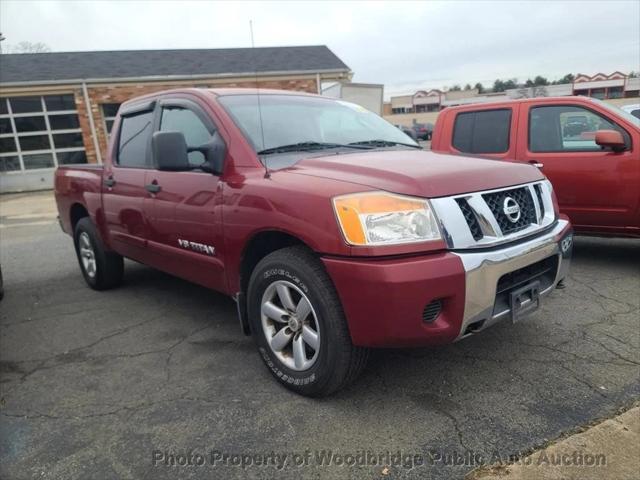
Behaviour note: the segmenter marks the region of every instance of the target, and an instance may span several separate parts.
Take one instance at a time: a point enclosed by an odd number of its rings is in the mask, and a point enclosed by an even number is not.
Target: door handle
[[[542,169],[544,166],[544,164],[536,160],[529,160],[529,162],[528,163],[535,167],[539,169]]]
[[[106,187],[111,188],[115,185],[116,182],[112,175],[110,176],[103,181],[105,182],[103,182]]]
[[[154,194],[159,192],[161,190],[161,186],[159,185],[154,181],[154,183],[149,184],[145,185],[145,189],[149,192]]]

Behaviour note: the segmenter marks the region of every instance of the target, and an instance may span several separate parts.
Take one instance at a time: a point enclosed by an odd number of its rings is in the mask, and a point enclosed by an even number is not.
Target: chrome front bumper
[[[465,269],[466,283],[464,316],[459,335],[456,340],[485,329],[500,320],[509,316],[511,312],[509,308],[495,312],[497,287],[499,279],[506,274],[528,266],[553,256],[558,256],[557,269],[555,277],[551,285],[540,291],[540,298],[549,294],[566,275],[570,266],[571,242],[565,242],[566,251],[563,251],[562,242],[571,232],[568,221],[560,219],[551,230],[540,236],[525,242],[495,250],[455,252],[460,258]]]

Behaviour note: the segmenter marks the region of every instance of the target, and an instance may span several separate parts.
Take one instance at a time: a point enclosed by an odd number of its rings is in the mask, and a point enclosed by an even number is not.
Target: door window
[[[529,118],[529,148],[531,152],[552,152],[601,151],[602,149],[595,141],[595,132],[599,130],[616,130],[621,132],[628,143],[628,134],[620,127],[603,116],[585,108],[568,105],[563,106],[544,106],[531,108]]]
[[[462,152],[478,154],[499,153],[504,153],[508,151],[511,119],[511,109],[499,109],[460,113],[456,116],[453,135],[453,147]]]
[[[201,146],[209,142],[212,138],[212,134],[196,113],[189,109],[178,107],[163,107],[160,129],[162,131],[177,131],[184,134],[187,146],[192,148]],[[199,151],[193,151],[188,153],[189,164],[194,167],[200,166],[206,159],[203,153]]]
[[[151,110],[133,115],[123,117],[121,124],[118,155],[118,165],[126,167],[133,167],[142,168],[148,166],[148,152],[152,129],[153,113]]]

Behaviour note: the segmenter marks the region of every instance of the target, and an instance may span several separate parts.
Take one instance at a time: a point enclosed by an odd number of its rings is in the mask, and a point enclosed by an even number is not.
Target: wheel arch
[[[249,240],[243,249],[240,260],[239,277],[239,289],[236,300],[237,300],[238,312],[243,333],[250,335],[250,330],[247,315],[246,296],[248,289],[250,277],[257,264],[265,257],[271,253],[284,248],[300,245],[305,247],[312,251],[311,247],[297,236],[280,230],[266,230],[264,231],[256,232]]]
[[[79,220],[86,217],[90,217],[89,213],[87,209],[83,204],[79,203],[74,203],[71,207],[69,211],[71,231],[71,234],[74,236],[75,228]]]

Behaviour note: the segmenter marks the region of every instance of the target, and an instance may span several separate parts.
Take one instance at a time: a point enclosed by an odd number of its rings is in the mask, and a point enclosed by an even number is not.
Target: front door
[[[621,230],[633,224],[638,200],[637,186],[640,179],[640,164],[637,153],[637,146],[632,146],[629,133],[605,113],[571,104],[563,105],[525,104],[520,115],[521,122],[529,121],[526,143],[520,141],[518,159],[541,165],[542,170],[552,183],[562,212],[569,216],[573,224],[586,229],[600,227],[613,231]],[[602,148],[594,142],[596,130],[620,130],[629,147],[623,152],[616,152]]]
[[[119,136],[110,153],[112,161],[107,163],[103,176],[102,197],[106,228],[113,248],[122,255],[144,262],[149,261],[145,250],[147,229],[144,213],[144,201],[147,196],[145,188],[145,177],[151,164],[150,141],[153,128],[153,106],[149,105],[146,110],[133,109],[134,113],[123,115],[111,134]]]
[[[207,159],[201,151],[190,151],[189,162],[194,170],[182,172],[171,172],[152,169],[147,172],[145,183],[150,190],[146,210],[148,221],[148,246],[154,257],[154,265],[170,273],[216,290],[226,290],[223,263],[223,251],[221,209],[222,185],[217,176],[197,168]],[[210,141],[215,132],[215,124],[195,102],[183,99],[165,99],[160,102],[158,129],[162,131],[178,131],[184,134],[188,147],[198,147]]]

